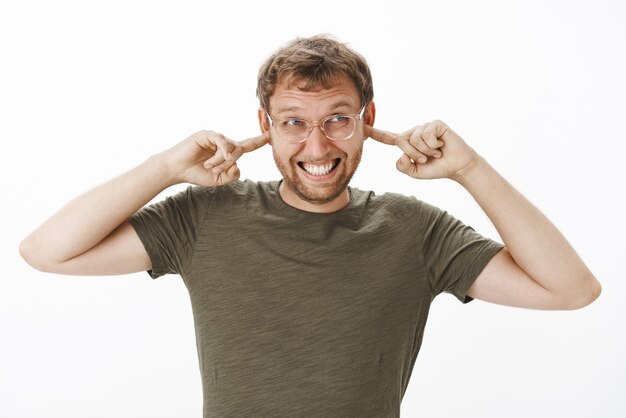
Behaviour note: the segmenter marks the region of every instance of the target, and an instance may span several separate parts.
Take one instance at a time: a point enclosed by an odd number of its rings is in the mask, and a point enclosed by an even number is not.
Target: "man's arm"
[[[154,156],[130,171],[91,190],[75,199],[46,221],[22,241],[19,248],[22,257],[32,266],[39,270],[63,274],[90,275],[107,275],[128,273],[151,269],[150,260],[133,227],[126,220],[164,189],[172,185],[185,182],[208,186],[220,185],[236,180],[240,175],[235,161],[245,152],[254,150],[267,142],[267,136],[261,136],[237,143],[213,132],[203,131],[195,134],[168,150]]]
[[[467,295],[479,299],[501,304],[538,309],[576,309],[586,306],[599,296],[602,287],[561,233],[546,217],[482,158],[478,158],[473,165],[454,178],[458,182],[466,188],[489,217],[498,231],[506,247],[490,261],[469,290]]]
[[[468,190],[493,223],[506,245],[485,267],[468,292],[469,296],[499,304],[538,309],[576,309],[587,305],[599,296],[601,289],[600,284],[556,227],[535,207],[516,190],[454,132],[440,120],[411,129],[401,134],[380,131],[370,127],[366,132],[369,136],[384,143],[399,146],[404,153],[397,163],[397,168],[410,176],[420,179],[449,178],[456,181]]]

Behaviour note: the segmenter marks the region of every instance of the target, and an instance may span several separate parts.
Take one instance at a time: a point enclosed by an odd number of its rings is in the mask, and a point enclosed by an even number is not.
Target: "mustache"
[[[346,154],[341,155],[336,153],[327,153],[320,156],[313,157],[309,156],[300,156],[298,155],[294,156],[290,159],[292,163],[296,163],[300,162],[305,163],[316,163],[329,161],[337,159],[346,159]]]

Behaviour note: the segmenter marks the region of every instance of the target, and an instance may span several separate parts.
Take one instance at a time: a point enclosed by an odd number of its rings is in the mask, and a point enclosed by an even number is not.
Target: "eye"
[[[340,115],[334,115],[329,118],[328,121],[332,123],[345,123],[350,119],[349,116],[338,114]]]
[[[291,119],[286,119],[282,121],[281,120],[281,125],[285,127],[301,127],[306,125],[306,123],[304,120],[295,118],[289,118]]]

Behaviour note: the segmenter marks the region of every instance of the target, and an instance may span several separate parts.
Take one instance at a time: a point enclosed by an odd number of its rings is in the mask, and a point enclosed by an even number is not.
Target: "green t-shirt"
[[[278,192],[279,182],[240,181],[216,188],[191,187],[163,201],[142,209],[130,219],[151,258],[153,278],[170,273],[180,274],[190,293],[203,386],[204,417],[397,417],[421,342],[430,304],[437,294],[448,291],[464,302],[471,300],[465,293],[487,263],[503,246],[482,236],[447,213],[414,198],[390,193],[379,196],[350,187],[350,204],[342,210],[329,214],[310,213],[291,207],[282,200]]]

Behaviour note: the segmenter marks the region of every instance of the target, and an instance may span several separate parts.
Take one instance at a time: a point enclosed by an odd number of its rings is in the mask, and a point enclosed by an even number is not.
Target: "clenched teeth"
[[[308,173],[315,176],[322,176],[327,174],[331,172],[334,167],[338,164],[339,160],[340,159],[336,159],[329,162],[320,165],[302,162],[300,166]]]

